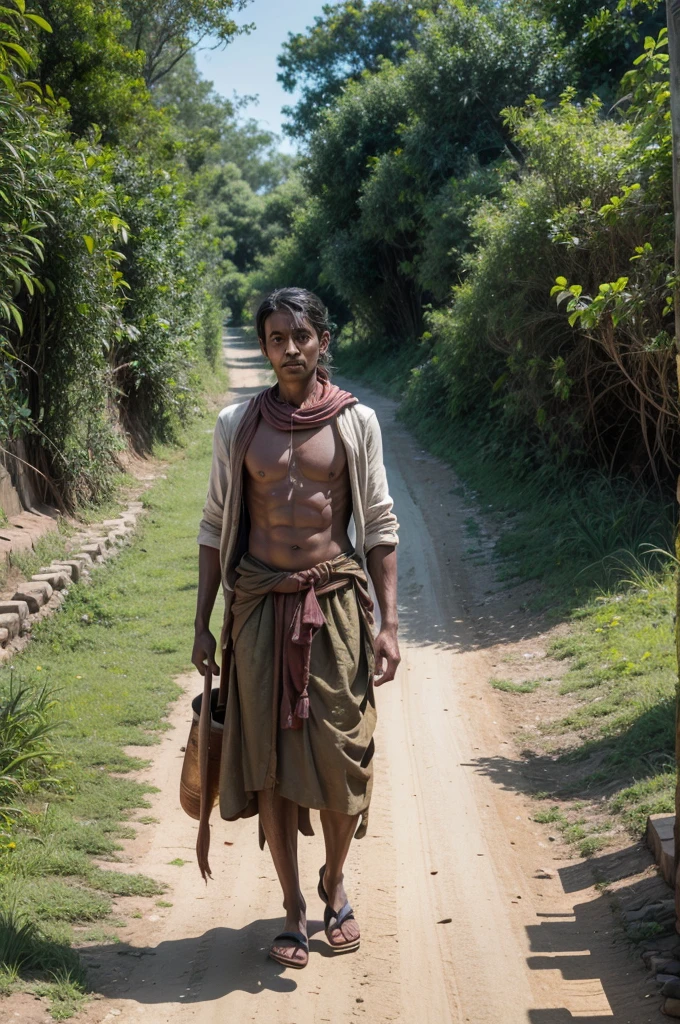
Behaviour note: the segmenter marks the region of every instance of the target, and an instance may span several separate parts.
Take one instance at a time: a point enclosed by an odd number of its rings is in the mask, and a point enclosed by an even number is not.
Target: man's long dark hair
[[[305,321],[313,328],[320,340],[323,333],[331,330],[331,324],[326,306],[318,296],[306,289],[294,287],[276,289],[262,300],[256,312],[255,323],[258,338],[266,343],[265,326],[266,319],[272,314],[281,311],[290,313],[296,325],[301,326]],[[330,361],[328,350],[319,359],[320,363],[327,366]]]

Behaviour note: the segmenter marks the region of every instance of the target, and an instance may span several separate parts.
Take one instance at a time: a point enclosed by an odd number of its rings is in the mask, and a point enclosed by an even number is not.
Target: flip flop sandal
[[[354,951],[358,949],[360,945],[360,938],[341,943],[335,943],[331,941],[329,934],[330,930],[339,928],[342,924],[349,920],[355,920],[352,908],[347,901],[340,911],[336,912],[331,907],[327,905],[324,913],[324,925],[326,936],[330,945],[333,950],[339,953],[346,953]]]
[[[319,896],[321,900],[324,904],[328,905],[328,897],[323,884],[323,880],[326,868],[325,864],[319,869],[319,882],[317,890]]]
[[[301,969],[307,966],[309,955],[309,943],[307,937],[300,932],[290,931],[286,931],[276,936],[268,953],[269,958],[286,967],[297,969]],[[301,962],[293,958],[275,952],[273,948],[279,940],[288,940],[294,942],[298,948],[303,949],[307,954],[307,961]]]

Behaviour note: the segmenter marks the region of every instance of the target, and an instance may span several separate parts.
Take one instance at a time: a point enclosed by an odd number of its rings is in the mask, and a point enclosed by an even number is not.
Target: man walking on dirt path
[[[267,841],[284,895],[285,925],[268,954],[283,965],[302,969],[309,960],[305,902],[300,886],[297,858],[297,832],[311,836],[310,808],[319,809],[327,859],[319,872],[318,893],[325,905],[324,922],[328,941],[338,953],[357,950],[361,937],[343,886],[343,869],[352,838],[365,835],[371,792],[376,714],[373,687],[393,679],[400,659],[397,639],[396,570],[397,525],[383,467],[381,434],[374,412],[331,383],[325,368],[330,338],[327,310],[313,293],[291,287],[270,294],[258,308],[256,324],[260,348],[276,374],[277,384],[244,403],[229,405],[220,414],[214,436],[214,454],[208,494],[200,529],[199,584],[193,662],[201,673],[218,673],[215,641],[208,624],[221,581],[225,592],[220,704],[225,703],[219,798],[221,816],[229,821],[259,813],[261,847]],[[375,638],[365,567],[372,579],[381,614],[380,630]],[[209,834],[199,834],[198,851],[202,873],[207,874]],[[350,517],[354,520],[355,544],[349,538]]]

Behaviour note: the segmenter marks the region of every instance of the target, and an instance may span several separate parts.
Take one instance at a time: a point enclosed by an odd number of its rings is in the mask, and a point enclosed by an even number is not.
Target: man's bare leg
[[[284,931],[298,931],[307,934],[306,915],[306,904],[300,889],[297,857],[298,805],[277,795],[272,789],[258,792],[259,816],[283,892],[283,905],[286,911]],[[271,948],[282,956],[304,963],[308,961],[308,954],[290,941],[282,940],[281,945],[277,944]]]
[[[321,810],[320,815],[326,850],[326,868],[323,880],[323,886],[333,910],[338,911],[343,907],[347,900],[343,882],[343,869],[353,836],[358,824],[359,816],[352,816],[329,810]],[[340,947],[359,938],[360,932],[357,922],[353,920],[348,920],[339,928],[331,928],[328,936],[331,944]]]

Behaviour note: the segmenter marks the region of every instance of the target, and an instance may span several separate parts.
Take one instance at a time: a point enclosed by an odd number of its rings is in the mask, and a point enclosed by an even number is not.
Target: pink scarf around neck
[[[261,393],[260,398],[259,412],[270,426],[283,431],[312,429],[328,423],[347,407],[357,403],[358,399],[350,393],[331,383],[327,371],[322,367],[317,367],[317,385],[313,401],[307,406],[299,408],[278,398],[278,384]]]

